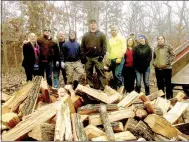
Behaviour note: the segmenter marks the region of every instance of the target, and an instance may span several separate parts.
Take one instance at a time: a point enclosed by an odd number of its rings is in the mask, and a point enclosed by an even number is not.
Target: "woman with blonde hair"
[[[37,43],[37,37],[34,33],[30,33],[28,36],[28,40],[29,42],[24,43],[23,48],[23,54],[24,60],[23,58],[22,66],[23,66],[25,70],[26,78],[27,81],[31,81],[32,79],[33,74],[34,76],[36,75],[40,75],[40,71],[39,67],[40,63],[40,48],[38,44]]]
[[[131,36],[130,35],[127,39],[127,47],[125,55],[124,54],[125,61],[123,69],[123,70],[122,74],[123,72],[124,81],[124,85],[126,92],[130,93],[130,92],[134,90],[135,77],[136,75],[135,76],[135,71],[133,61],[133,51],[136,45],[135,43],[135,39]]]

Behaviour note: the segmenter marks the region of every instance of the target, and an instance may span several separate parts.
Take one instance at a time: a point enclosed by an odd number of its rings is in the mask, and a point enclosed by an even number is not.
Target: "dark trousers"
[[[167,99],[169,99],[173,97],[172,85],[171,84],[172,69],[164,69],[160,70],[156,68],[155,67],[155,72],[156,76],[157,84],[158,89],[163,91],[164,93],[165,91],[164,87],[165,88],[166,86],[166,95]]]
[[[125,90],[128,92],[130,92],[134,90],[135,76],[136,78],[135,69],[132,67],[128,67],[124,66],[123,69],[124,84]]]
[[[26,80],[28,81],[32,81],[32,76],[40,75],[40,70],[35,70],[34,72],[33,67],[24,67],[26,76]]]
[[[44,78],[44,72],[46,72],[46,76],[47,82],[49,86],[52,86],[52,74],[53,66],[53,62],[42,62],[41,69],[41,73]]]

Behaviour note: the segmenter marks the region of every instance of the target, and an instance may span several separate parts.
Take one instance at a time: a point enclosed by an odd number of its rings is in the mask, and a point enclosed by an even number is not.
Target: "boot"
[[[149,86],[145,86],[145,92],[146,96],[150,95],[150,90]]]
[[[140,86],[136,86],[135,91],[138,93],[140,93],[141,87]]]

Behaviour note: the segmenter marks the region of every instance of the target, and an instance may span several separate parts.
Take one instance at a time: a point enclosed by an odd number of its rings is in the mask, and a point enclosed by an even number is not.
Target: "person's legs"
[[[110,64],[110,68],[112,72],[113,78],[112,86],[111,87],[116,90],[117,88],[116,82],[115,71],[116,66],[115,59],[111,59]]]
[[[136,70],[135,69],[136,77],[136,89],[135,87],[136,92],[140,93],[141,87],[142,73],[141,73]]]
[[[60,68],[56,67],[54,67],[53,70],[53,80],[54,88],[58,88],[59,86],[59,78]]]
[[[87,63],[85,64],[85,68],[87,76],[87,81],[91,88],[92,87],[93,88],[94,87],[93,84],[93,76],[92,78],[93,74],[93,68],[94,62],[93,64],[92,58],[87,57]]]
[[[61,68],[62,73],[65,86],[67,84],[66,71],[66,69],[63,69]]]
[[[85,71],[83,67],[83,66],[80,61],[76,61],[78,62],[75,62],[75,70],[78,75],[78,82],[82,84],[85,84],[85,78],[86,74],[85,76]]]
[[[145,88],[145,92],[146,96],[150,94],[150,84],[149,80],[150,72],[150,66],[149,66],[143,75],[143,80]]]
[[[123,71],[124,81],[124,85],[127,92],[130,92],[134,90],[134,84],[135,78],[136,74],[135,76],[135,72],[134,68],[130,67],[124,67]]]
[[[48,62],[46,65],[46,77],[48,85],[52,87],[52,72],[53,66],[53,62],[51,61],[52,62]]]
[[[173,89],[171,83],[172,69],[164,69],[164,75],[165,81],[166,91],[166,95],[167,99],[169,99],[173,98]]]
[[[73,79],[74,69],[72,62],[67,62],[65,63],[66,65],[66,69],[65,67],[66,71],[67,84],[72,84],[73,83]]]
[[[23,68],[25,69],[26,79],[26,81],[32,81],[32,72],[33,68],[27,67]]]
[[[98,57],[94,58],[93,59],[93,60],[95,64],[95,68],[99,78],[100,84],[101,85],[100,88],[102,90],[104,90],[105,86],[107,83],[106,82],[106,78],[104,70],[104,62],[103,61],[101,62],[98,61]]]
[[[124,63],[124,59],[123,57],[120,64],[116,64],[115,73],[116,80],[116,84],[117,88],[121,88],[119,87],[123,86],[122,72]]]
[[[155,67],[155,72],[157,83],[158,90],[162,90],[164,93],[164,82],[163,71],[156,68]]]

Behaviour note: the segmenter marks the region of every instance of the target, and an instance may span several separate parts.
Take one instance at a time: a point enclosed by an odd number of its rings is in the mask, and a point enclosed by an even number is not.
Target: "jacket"
[[[107,44],[106,37],[102,32],[98,31],[94,32],[96,33],[89,32],[85,33],[83,37],[82,36],[81,47],[81,56],[83,57],[87,57],[85,56],[91,57],[104,56],[106,54],[107,48]]]
[[[163,69],[172,68],[171,64],[173,61],[175,57],[175,54],[172,47],[169,45],[165,44],[160,46],[159,44],[154,50],[153,59],[153,64],[156,68],[161,69]]]

